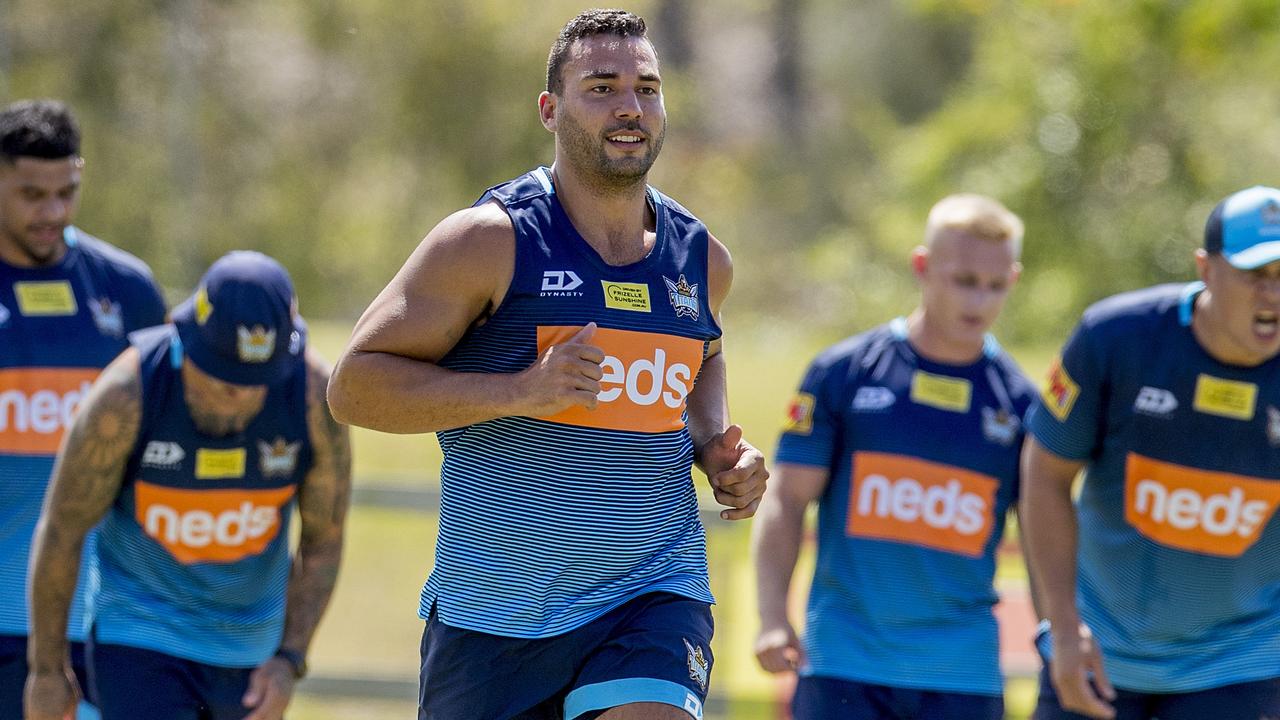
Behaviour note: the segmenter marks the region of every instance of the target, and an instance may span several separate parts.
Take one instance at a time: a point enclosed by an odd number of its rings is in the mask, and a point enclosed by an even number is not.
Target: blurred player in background
[[[1280,715],[1280,530],[1272,520],[1280,493],[1280,190],[1256,186],[1229,196],[1214,209],[1207,222],[1203,248],[1195,253],[1200,282],[1160,286],[1114,296],[1089,308],[1064,348],[1029,419],[1022,502],[1030,564],[1050,623],[1036,719],[1049,720],[1089,717],[1128,720],[1256,720]],[[1072,483],[1081,469],[1085,470],[1078,503],[1072,503]]]
[[[454,214],[436,226],[361,319],[329,389],[339,419],[383,431],[406,433],[438,431],[443,452],[441,525],[434,568],[422,592],[420,614],[424,620],[419,718],[425,719],[588,718],[664,720],[701,716],[710,678],[712,625],[704,533],[690,471],[695,462],[705,471],[728,519],[751,517],[765,488],[763,457],[729,421],[719,315],[732,278],[729,253],[688,210],[646,185],[647,173],[662,147],[666,122],[657,57],[642,19],[622,10],[591,10],[568,22],[553,46],[539,103],[541,121],[555,136],[555,163],[488,190],[474,207]]]
[[[59,455],[33,547],[31,669],[26,698],[28,720],[60,719],[75,696],[63,635],[82,544],[90,528],[103,518],[92,566],[88,613],[93,630],[87,644],[90,683],[104,720],[279,720],[306,665],[304,656],[336,581],[350,487],[350,454],[347,430],[333,421],[324,399],[329,369],[306,349],[306,335],[288,275],[278,263],[259,253],[237,252],[223,257],[208,270],[194,296],[174,311],[172,323],[133,335],[132,346],[107,368],[87,396]],[[295,506],[301,519],[300,543],[291,560],[288,531]]]
[[[962,194],[944,198],[929,212],[923,245],[911,256],[922,299],[914,313],[845,340],[820,354],[806,373],[778,448],[776,476],[757,516],[753,541],[761,628],[755,651],[765,671],[800,673],[793,705],[796,720],[866,719],[875,720],[998,720],[1004,717],[993,577],[1007,511],[1016,504],[1023,415],[1034,397],[1033,387],[987,331],[996,320],[1019,273],[1023,223],[999,203],[982,195]],[[806,507],[818,502],[817,566],[811,586],[803,643],[790,623],[786,600],[802,539]]]
[[[60,439],[93,380],[127,345],[127,333],[164,322],[165,306],[149,269],[143,262],[71,225],[79,199],[83,161],[80,155],[80,134],[74,118],[64,105],[52,100],[18,101],[0,110],[0,718],[22,718],[22,691],[27,673],[27,612],[26,581],[30,544]],[[71,642],[71,662],[82,684],[84,680],[83,581],[72,599],[66,633]],[[87,707],[80,717],[93,717]]]

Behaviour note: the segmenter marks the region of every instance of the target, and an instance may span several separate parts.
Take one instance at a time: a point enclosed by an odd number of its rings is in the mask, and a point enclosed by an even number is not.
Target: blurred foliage
[[[774,339],[798,331],[830,338],[908,310],[914,297],[905,259],[934,200],[960,189],[993,194],[1025,218],[1028,227],[1023,284],[999,330],[1014,343],[1061,339],[1084,304],[1115,291],[1192,275],[1191,256],[1209,208],[1225,194],[1247,185],[1280,183],[1280,0],[904,0],[899,2],[831,0],[646,0],[630,7],[648,18],[663,61],[671,132],[652,181],[699,214],[736,255],[737,275],[729,312]],[[551,159],[552,143],[537,121],[535,100],[544,83],[546,48],[581,2],[516,3],[499,0],[164,0],[6,0],[0,8],[0,100],[49,95],[69,101],[82,121],[88,165],[80,224],[146,258],[177,297],[184,294],[210,260],[233,247],[254,247],[276,255],[292,268],[307,314],[351,319],[360,313],[430,226],[492,185]]]

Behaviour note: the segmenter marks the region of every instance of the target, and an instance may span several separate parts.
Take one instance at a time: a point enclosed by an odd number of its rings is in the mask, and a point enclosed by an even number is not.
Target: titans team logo
[[[998,410],[988,407],[982,407],[982,423],[984,436],[988,441],[1009,447],[1017,437],[1020,426],[1020,419],[1003,408]]]
[[[237,348],[240,361],[247,363],[260,363],[267,362],[271,357],[275,348],[276,330],[266,330],[261,324],[250,329],[243,326],[237,326]]]
[[[124,326],[121,307],[118,302],[113,302],[107,297],[92,300],[88,303],[91,314],[96,326],[101,334],[113,337],[122,337],[124,333]]]
[[[296,468],[301,441],[286,443],[282,437],[277,437],[272,444],[261,441],[257,442],[260,455],[260,469],[264,477],[283,476],[292,475]]]
[[[699,684],[700,688],[705,692],[708,683],[710,666],[700,646],[693,646],[687,639],[681,638],[687,650],[687,662],[690,678]]]
[[[1280,447],[1280,409],[1269,405],[1267,408],[1267,435],[1269,443],[1274,447]]]
[[[668,296],[677,317],[687,317],[695,321],[699,318],[700,308],[698,294],[698,284],[689,284],[684,274],[680,274],[678,279],[675,283],[663,275],[663,280],[668,290]]]
[[[1269,225],[1280,225],[1280,204],[1273,200],[1268,200],[1261,209],[1261,216],[1264,224]]]

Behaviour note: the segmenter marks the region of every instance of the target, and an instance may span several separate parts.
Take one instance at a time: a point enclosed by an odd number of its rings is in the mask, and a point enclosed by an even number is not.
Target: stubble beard
[[[581,172],[593,178],[595,184],[601,191],[609,193],[622,193],[644,186],[648,172],[658,157],[665,138],[665,122],[657,135],[649,137],[647,150],[643,156],[632,158],[609,158],[604,133],[595,138],[569,115],[561,115],[557,134],[570,162]],[[613,132],[619,129],[639,129],[639,124],[631,123],[605,132]]]

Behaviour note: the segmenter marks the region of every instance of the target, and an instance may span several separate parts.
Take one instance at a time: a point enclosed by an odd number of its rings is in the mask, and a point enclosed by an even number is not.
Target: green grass
[[[423,624],[416,616],[418,594],[433,555],[436,529],[434,515],[356,506],[349,517],[343,568],[332,603],[312,648],[311,667],[316,675],[411,680],[417,677],[418,647]],[[748,558],[749,524],[718,523],[710,528],[708,543],[713,590],[718,598],[712,697],[728,706],[726,719],[774,719],[777,699],[783,695],[786,683],[757,669],[751,649],[756,628],[753,572]],[[744,426],[747,437],[771,455],[785,409],[806,364],[819,348],[816,343],[797,343],[787,337],[731,332],[727,351],[733,419]],[[353,429],[357,483],[377,482],[428,488],[436,486],[440,455],[434,437],[389,435]],[[304,682],[289,714],[290,720],[313,720],[412,717],[416,706],[413,696],[394,703],[310,696]],[[312,342],[329,361],[335,361],[350,332],[348,327],[318,322],[311,325]],[[1011,718],[1027,718],[1034,701],[1035,680],[1012,681],[1006,694]],[[1052,347],[1013,351],[1033,379],[1038,379],[1053,354]],[[1026,578],[1019,563],[1004,562],[1000,571],[1001,582]],[[800,582],[811,573],[812,559],[807,553],[795,575]],[[697,477],[705,508],[714,506],[702,478]],[[804,588],[796,587],[793,604],[798,610],[803,604]]]

